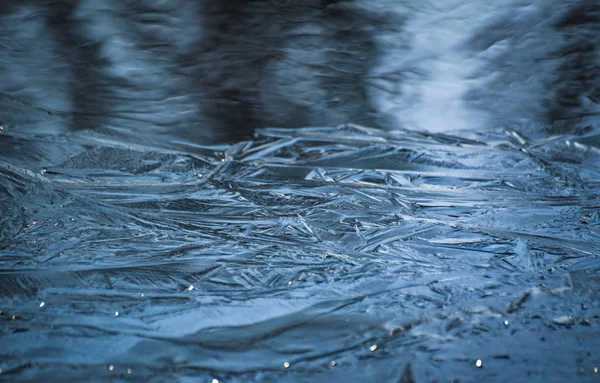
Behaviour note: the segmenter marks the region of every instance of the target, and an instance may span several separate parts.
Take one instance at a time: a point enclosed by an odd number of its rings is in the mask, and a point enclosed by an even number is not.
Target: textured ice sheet
[[[254,141],[219,147],[201,147],[144,136],[125,144],[117,132],[84,132],[35,137],[3,132],[0,142],[0,381],[212,381],[230,382],[355,381],[391,382],[462,381],[595,381],[600,375],[600,301],[600,132],[590,128],[574,136],[547,136],[531,140],[512,130],[468,138],[401,131],[388,133],[350,125],[333,128],[267,129],[259,131]]]

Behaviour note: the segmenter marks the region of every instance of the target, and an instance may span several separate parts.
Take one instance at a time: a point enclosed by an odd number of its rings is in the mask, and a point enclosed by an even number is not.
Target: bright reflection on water
[[[0,378],[9,381],[60,381],[221,382],[372,381],[376,382],[479,381],[573,381],[597,377],[600,345],[600,247],[599,4],[595,1],[321,1],[233,1],[78,0],[71,2],[8,0],[0,5]]]

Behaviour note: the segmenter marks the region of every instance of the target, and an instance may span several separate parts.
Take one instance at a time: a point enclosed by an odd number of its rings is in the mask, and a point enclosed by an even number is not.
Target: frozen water
[[[235,0],[1,0],[0,5],[0,381],[239,382],[380,382],[597,381],[600,376],[600,32],[600,3],[596,0],[533,1]]]
[[[40,380],[60,376],[62,380],[127,380],[146,381],[214,379],[225,382],[369,379],[375,381],[505,380],[528,375],[532,380],[571,380],[578,376],[594,377],[593,368],[599,365],[599,331],[600,165],[597,129],[533,141],[514,131],[487,133],[470,140],[457,136],[400,131],[387,133],[355,125],[345,125],[333,128],[262,129],[254,140],[226,146],[204,147],[175,142],[156,147],[127,144],[108,135],[73,133],[32,137],[5,133],[0,136],[0,241],[1,377],[11,380]]]

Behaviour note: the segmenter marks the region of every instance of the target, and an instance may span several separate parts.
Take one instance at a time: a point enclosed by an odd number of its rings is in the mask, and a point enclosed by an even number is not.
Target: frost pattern
[[[133,379],[137,381],[187,381],[217,378],[226,382],[324,380],[366,379],[370,381],[501,380],[528,374],[535,379],[573,379],[577,373],[590,374],[599,363],[600,287],[600,132],[591,128],[570,136],[558,135],[532,140],[513,130],[469,137],[401,131],[386,133],[355,125],[331,128],[261,129],[254,140],[228,146],[199,147],[179,142],[143,145],[124,141],[110,134],[83,132],[51,136],[0,135],[0,377],[12,380],[60,376],[67,380]],[[160,142],[146,135],[137,142]]]

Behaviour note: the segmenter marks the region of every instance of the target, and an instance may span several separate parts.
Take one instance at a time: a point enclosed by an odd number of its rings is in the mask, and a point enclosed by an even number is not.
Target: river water
[[[373,381],[377,382],[594,381],[600,379],[600,160],[599,5],[592,1],[304,1],[112,1],[108,0],[52,1],[4,1],[0,12],[0,381],[236,382]]]

